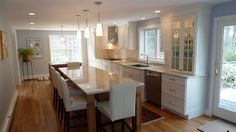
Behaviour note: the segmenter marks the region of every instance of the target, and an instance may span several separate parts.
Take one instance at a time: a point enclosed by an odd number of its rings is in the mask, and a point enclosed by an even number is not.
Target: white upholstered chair
[[[64,131],[69,131],[70,125],[70,112],[74,111],[83,110],[87,108],[87,104],[85,96],[70,96],[68,86],[66,82],[66,80],[63,80],[65,79],[61,77],[60,79],[60,83],[62,91],[63,96],[64,112]]]
[[[131,117],[135,117],[136,96],[136,89],[137,85],[136,83],[126,82],[128,83],[123,83],[115,85],[111,86],[110,97],[109,101],[107,101],[99,102],[97,107],[99,111],[108,117],[113,122],[120,121],[121,119],[122,123],[122,130],[124,130],[124,124],[126,124],[130,130],[132,130],[131,129],[123,119],[129,118]],[[101,116],[99,112],[98,113],[99,126],[102,126],[104,125],[101,122]],[[114,131],[114,127],[112,123],[112,131]],[[102,127],[98,130],[100,131],[104,129],[103,128]],[[134,120],[133,123],[134,125]]]
[[[56,109],[57,107],[57,103],[58,105],[57,101],[58,103],[58,89],[56,85],[56,78],[55,73],[56,71],[54,67],[50,66],[49,68],[51,69],[49,69],[51,81],[53,86],[53,105]]]

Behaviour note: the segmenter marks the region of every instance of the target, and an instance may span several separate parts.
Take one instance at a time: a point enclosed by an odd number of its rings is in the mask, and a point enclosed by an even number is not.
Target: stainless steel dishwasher
[[[146,71],[145,76],[145,82],[146,98],[147,100],[157,105],[161,106],[161,79],[162,81],[161,77],[161,73],[152,71]]]

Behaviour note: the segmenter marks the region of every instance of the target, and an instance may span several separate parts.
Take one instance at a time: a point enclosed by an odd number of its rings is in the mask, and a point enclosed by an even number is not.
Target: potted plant
[[[20,56],[22,57],[24,63],[25,62],[30,61],[32,57],[33,50],[30,48],[22,48],[18,50]]]

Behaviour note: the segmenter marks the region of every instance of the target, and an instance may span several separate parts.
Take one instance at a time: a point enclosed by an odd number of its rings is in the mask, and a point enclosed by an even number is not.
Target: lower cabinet
[[[123,67],[122,72],[124,77],[126,77],[137,81],[145,83],[144,82],[144,70],[141,70],[137,69],[124,66]]]
[[[162,74],[162,108],[165,109],[170,110],[170,111],[180,115],[185,118],[190,119],[198,116],[203,115],[204,111],[205,97],[205,92],[207,84],[207,80],[206,76],[188,76],[182,77],[174,75],[166,74]]]

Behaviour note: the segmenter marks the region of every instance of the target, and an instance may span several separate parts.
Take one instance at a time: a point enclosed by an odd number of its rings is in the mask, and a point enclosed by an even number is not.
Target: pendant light
[[[102,24],[100,22],[100,5],[103,3],[98,1],[94,3],[98,6],[98,22],[96,26],[96,36],[103,36],[103,31]]]
[[[76,15],[76,16],[78,19],[78,25],[77,34],[77,38],[80,39],[82,38],[82,34],[80,29],[79,26],[79,20],[81,17],[81,15]]]
[[[89,38],[90,34],[90,30],[88,26],[87,13],[89,10],[84,10],[82,11],[86,13],[86,25],[84,33],[84,38]]]
[[[62,25],[61,27],[61,32],[60,41],[61,43],[65,43],[66,41],[66,37],[64,36],[63,27]]]

